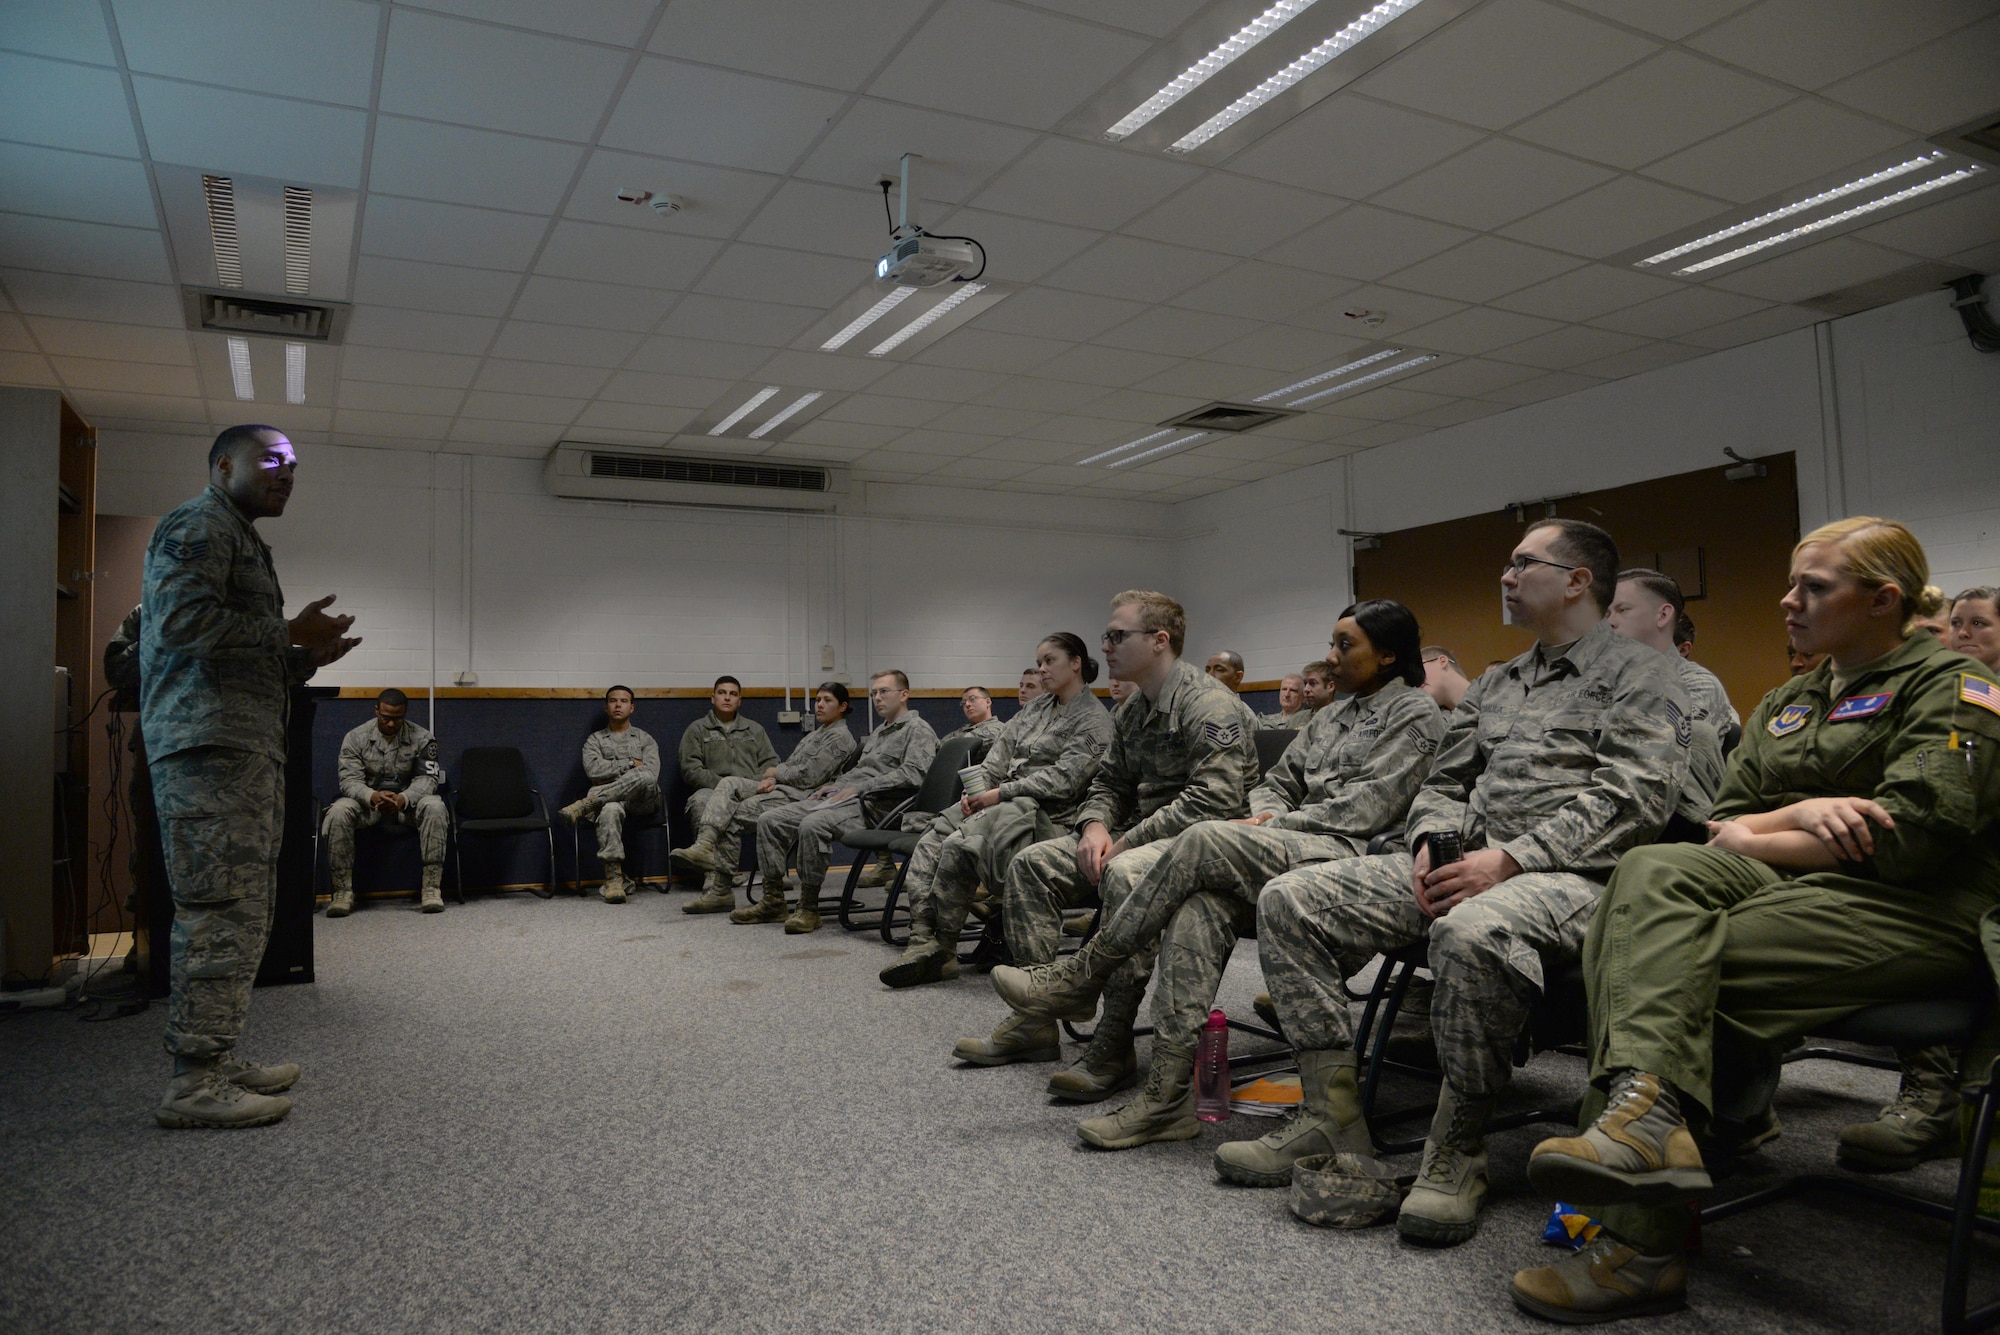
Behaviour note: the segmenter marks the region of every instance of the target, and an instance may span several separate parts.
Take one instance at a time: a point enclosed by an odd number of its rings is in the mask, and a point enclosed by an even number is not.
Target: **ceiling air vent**
[[[768,488],[819,493],[828,490],[829,476],[827,469],[808,466],[783,466],[593,451],[590,455],[590,476],[600,478],[636,479],[726,486]]]
[[[2000,166],[2000,111],[1993,111],[1934,137],[1929,141],[1994,166]]]
[[[239,292],[189,287],[183,289],[184,310],[190,329],[230,334],[279,338],[294,342],[341,343],[350,308],[347,304],[268,296],[252,296]]]
[[[1298,415],[1293,411],[1265,406],[1241,404],[1218,401],[1161,423],[1162,426],[1226,433],[1246,432],[1279,420]]]
[[[832,510],[844,488],[841,470],[804,462],[780,462],[769,459],[670,454],[662,450],[608,446],[583,442],[562,442],[550,453],[544,467],[544,483],[553,495],[582,499],[784,510]]]

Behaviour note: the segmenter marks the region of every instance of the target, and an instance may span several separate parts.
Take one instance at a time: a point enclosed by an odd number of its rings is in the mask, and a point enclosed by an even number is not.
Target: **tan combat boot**
[[[726,874],[718,871],[710,871],[704,881],[703,893],[695,899],[683,904],[682,911],[689,914],[708,914],[733,911],[736,906],[732,882]]]
[[[1011,1007],[1022,1014],[1044,1017],[1057,1017],[1092,1010],[1104,986],[1123,960],[1109,957],[1089,943],[1065,959],[1027,968],[1004,965],[993,968],[990,978],[996,993]]]
[[[425,913],[441,913],[445,908],[441,892],[442,865],[424,864],[422,871],[422,884],[420,900],[421,911]]]
[[[618,860],[605,860],[604,865],[605,876],[600,893],[603,901],[610,904],[624,903],[627,899],[627,883],[622,870],[622,862]]]
[[[786,934],[806,934],[816,931],[821,925],[821,918],[818,909],[820,886],[814,885],[809,888],[801,884],[798,904],[794,911],[784,919],[784,930]]]
[[[694,843],[688,847],[672,849],[669,855],[671,861],[709,872],[718,871],[717,852],[717,835],[715,831],[704,827],[700,830]]]
[[[856,882],[857,887],[874,888],[892,884],[896,875],[897,867],[892,856],[883,852],[861,872]]]
[[[215,1063],[193,1066],[173,1078],[165,1097],[156,1108],[156,1120],[161,1126],[176,1129],[238,1129],[270,1124],[282,1119],[292,1107],[290,1099],[256,1093],[226,1078]]]
[[[332,897],[326,912],[328,919],[347,916],[354,910],[355,898],[352,886],[351,871],[344,874],[339,872],[332,873]]]
[[[975,1064],[993,1066],[1022,1062],[1056,1061],[1060,1054],[1059,1032],[1054,1021],[1030,1019],[1017,1014],[1009,1016],[987,1039],[961,1038],[955,1042],[953,1054],[956,1058]]]
[[[1051,1096],[1071,1102],[1096,1102],[1139,1082],[1132,1029],[1144,994],[1143,984],[1135,986],[1122,981],[1104,990],[1102,1011],[1093,1030],[1091,1041],[1075,1064],[1052,1074],[1046,1089]]]
[[[214,1068],[215,1072],[224,1079],[252,1093],[268,1095],[282,1093],[296,1083],[302,1072],[298,1064],[288,1063],[260,1065],[249,1062],[231,1052],[219,1059]]]
[[[1601,1233],[1583,1249],[1552,1265],[1517,1272],[1510,1287],[1515,1303],[1527,1312],[1564,1324],[1592,1324],[1630,1317],[1666,1314],[1684,1309],[1687,1267],[1682,1252],[1646,1256],[1607,1233]]]
[[[920,938],[913,933],[902,955],[879,972],[878,978],[889,988],[902,989],[956,978],[960,974],[955,945],[927,937]]]
[[[1484,1126],[1491,1112],[1491,1099],[1470,1099],[1454,1092],[1448,1082],[1441,1086],[1439,1102],[1416,1181],[1398,1213],[1397,1230],[1405,1239],[1437,1246],[1452,1246],[1468,1240],[1477,1232],[1478,1216],[1488,1193],[1487,1157],[1484,1150]]]
[[[1845,1167],[1879,1172],[1906,1171],[1929,1159],[1954,1156],[1960,1153],[1959,1102],[1956,1055],[1947,1046],[1902,1053],[1902,1077],[1897,1098],[1872,1122],[1847,1125],[1840,1133],[1836,1160]]]
[[[1086,1120],[1078,1125],[1079,1136],[1088,1143],[1104,1149],[1126,1149],[1153,1142],[1191,1139],[1199,1134],[1200,1124],[1196,1116],[1193,1082],[1194,1047],[1165,1044],[1155,1039],[1147,1080],[1131,1103],[1107,1116]]]
[[[783,922],[789,915],[783,882],[776,884],[765,881],[762,896],[756,903],[735,909],[729,916],[731,923],[748,924]]]
[[[1555,1200],[1655,1206],[1679,1205],[1710,1189],[1712,1182],[1672,1091],[1656,1075],[1627,1069],[1612,1075],[1606,1107],[1593,1124],[1578,1137],[1545,1140],[1533,1150],[1528,1166],[1529,1181],[1542,1194]]]
[[[566,805],[558,810],[558,816],[569,824],[574,826],[594,809],[588,798],[583,798]]]
[[[1242,1185],[1265,1187],[1290,1186],[1293,1164],[1300,1158],[1346,1152],[1370,1156],[1374,1150],[1361,1106],[1357,1080],[1357,1056],[1350,1050],[1303,1050],[1298,1050],[1302,1095],[1301,1109],[1273,1132],[1255,1140],[1229,1142],[1219,1147],[1213,1160],[1220,1176]]]

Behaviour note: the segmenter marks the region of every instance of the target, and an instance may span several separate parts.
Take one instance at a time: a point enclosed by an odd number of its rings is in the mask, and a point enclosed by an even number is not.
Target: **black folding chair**
[[[918,791],[871,825],[841,832],[839,842],[855,853],[838,902],[838,920],[847,931],[879,930],[883,940],[892,945],[906,945],[907,938],[896,940],[894,930],[897,925],[908,926],[907,913],[898,923],[895,911],[909,867],[909,857],[921,838],[922,831],[899,828],[904,815],[935,815],[957,800],[962,790],[958,772],[968,766],[976,738],[962,737],[942,741]],[[878,851],[900,856],[897,873],[879,910],[863,908],[854,896],[861,873]]]
[[[1260,768],[1260,779],[1268,774],[1292,743],[1303,735],[1303,730],[1259,729],[1254,736]]]
[[[462,847],[466,835],[490,838],[543,832],[547,846],[548,878],[543,888],[528,887],[543,899],[551,898],[557,884],[552,826],[541,792],[533,786],[523,753],[513,747],[474,747],[463,752],[452,804],[452,833],[461,899],[463,894]]]
[[[643,872],[633,871],[641,863],[639,855],[644,846],[643,836],[653,830],[670,830],[667,802],[663,793],[662,800],[656,810],[643,816],[631,817],[628,807],[624,833],[626,848],[625,866],[629,880],[636,884],[643,880]],[[576,877],[570,888],[575,893],[583,893],[581,832],[584,825],[595,826],[595,815],[577,821],[572,827],[572,864]],[[671,873],[653,888],[665,894],[671,887]],[[672,854],[670,831],[668,841],[668,855]]]

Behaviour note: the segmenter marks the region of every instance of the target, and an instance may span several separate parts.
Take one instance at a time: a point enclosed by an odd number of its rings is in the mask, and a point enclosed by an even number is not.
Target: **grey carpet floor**
[[[1165,1332],[1550,1330],[1515,1311],[1504,1290],[1512,1270],[1557,1256],[1538,1241],[1547,1206],[1526,1188],[1522,1163],[1545,1127],[1493,1137],[1494,1201],[1476,1240],[1443,1253],[1402,1245],[1391,1228],[1352,1234],[1311,1229],[1288,1215],[1284,1192],[1230,1188],[1208,1166],[1215,1145],[1272,1125],[1238,1117],[1189,1142],[1111,1154],[1082,1147],[1072,1128],[1083,1112],[1041,1094],[1050,1067],[965,1068],[947,1057],[954,1036],[985,1032],[1005,1014],[983,977],[893,994],[874,979],[889,953],[875,938],[828,928],[808,938],[679,912],[684,895],[644,892],[622,908],[580,899],[487,898],[430,918],[392,901],[317,928],[318,983],[257,992],[244,1052],[305,1065],[291,1117],[277,1127],[237,1133],[163,1132],[150,1117],[165,1080],[160,1010],[100,1025],[57,1011],[0,1020],[0,1332],[1160,1331]],[[1822,1199],[1784,1205],[1708,1229],[1688,1313],[1650,1325],[1661,1332],[1935,1330],[1943,1226]],[[1889,1075],[1812,1062],[1790,1068],[1778,1102],[1787,1133],[1727,1189],[1829,1164],[1834,1132],[1888,1096]],[[1554,1101],[1579,1087],[1578,1063],[1550,1054],[1523,1071],[1516,1100]],[[1260,976],[1249,944],[1232,964],[1220,1003],[1246,1015]],[[1908,1177],[1942,1197],[1953,1174],[1935,1164]]]

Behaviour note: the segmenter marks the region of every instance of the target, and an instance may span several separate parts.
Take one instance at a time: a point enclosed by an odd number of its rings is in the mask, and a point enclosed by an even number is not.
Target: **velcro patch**
[[[2000,715],[2000,687],[1982,678],[1962,673],[1960,700]]]
[[[435,761],[439,754],[439,746],[437,740],[433,739],[426,743],[422,750],[423,759]]]
[[[1406,731],[1408,736],[1421,754],[1429,755],[1434,754],[1437,748],[1437,742],[1426,733],[1419,725],[1411,724]]]
[[[1828,723],[1836,723],[1865,719],[1881,713],[1891,702],[1894,691],[1866,695],[1850,696],[1837,703],[1828,715]]]
[[[1213,746],[1219,749],[1233,747],[1241,741],[1244,734],[1240,723],[1232,721],[1226,724],[1208,723],[1203,726],[1203,737]]]
[[[1769,721],[1767,729],[1773,737],[1782,737],[1798,730],[1804,726],[1812,714],[1812,706],[1805,704],[1795,704],[1787,706]]]
[[[169,537],[162,541],[161,552],[172,560],[183,562],[195,561],[205,558],[209,552],[209,542],[205,539],[181,539]]]
[[[1668,701],[1666,705],[1668,716],[1674,726],[1676,742],[1684,748],[1691,746],[1692,738],[1692,722],[1674,702]]]

